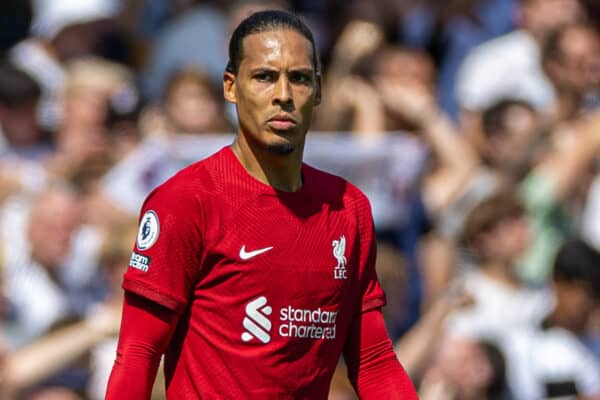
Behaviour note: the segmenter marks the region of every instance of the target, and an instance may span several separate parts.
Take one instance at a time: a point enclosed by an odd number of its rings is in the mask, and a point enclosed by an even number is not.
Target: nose
[[[277,82],[275,86],[273,100],[274,104],[282,106],[288,106],[293,103],[292,96],[289,79],[283,75]]]

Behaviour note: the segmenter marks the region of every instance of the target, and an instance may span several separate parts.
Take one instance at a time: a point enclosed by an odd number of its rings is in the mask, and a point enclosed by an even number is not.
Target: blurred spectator
[[[63,0],[59,2],[48,0],[34,0],[34,18],[32,30],[37,36],[47,38],[53,38],[63,29],[67,26],[78,23],[83,23],[111,17],[115,16],[119,10],[119,2],[116,0],[93,0],[87,1],[83,4],[75,0]]]
[[[498,348],[492,343],[465,338],[442,335],[436,345],[436,349],[432,364],[425,374],[421,383],[420,399],[425,400],[501,400],[509,398],[506,390],[505,365],[504,357]]]
[[[538,148],[543,144],[542,125],[541,118],[534,108],[527,103],[519,100],[504,99],[486,109],[482,114],[482,137],[472,138],[471,143],[478,154],[482,167],[473,171],[470,179],[455,196],[454,200],[441,213],[438,229],[443,237],[456,240],[461,234],[467,214],[476,204],[502,187],[518,184],[529,172],[534,162]]]
[[[551,33],[545,41],[542,51],[542,61],[544,69],[554,88],[556,99],[554,110],[554,116],[557,121],[564,121],[574,118],[584,111],[592,111],[600,106],[600,35],[594,26],[579,24],[571,24],[563,27]]]
[[[439,73],[437,77],[437,98],[442,108],[456,121],[459,109],[455,93],[456,77],[460,66],[471,49],[485,41],[506,33],[514,28],[515,10],[519,0],[454,0],[442,2],[434,0],[417,0],[401,20],[401,39],[406,45],[425,49],[431,54]]]
[[[26,73],[7,62],[0,64],[0,127],[5,145],[2,152],[15,154],[26,159],[41,160],[48,155],[52,148],[49,138],[42,130],[37,123],[37,111],[41,93],[40,86]]]
[[[250,13],[265,9],[280,8],[286,8],[287,4],[282,0],[246,0],[242,1],[233,1],[226,13],[210,2],[201,2],[173,20],[157,35],[153,44],[144,77],[144,92],[148,99],[155,102],[159,100],[170,78],[181,68],[196,67],[206,70],[214,82],[220,84],[227,60],[227,43],[231,29]]]
[[[483,109],[503,98],[514,98],[524,100],[548,115],[552,114],[555,98],[554,91],[542,68],[541,59],[541,48],[548,35],[554,30],[582,18],[582,11],[577,0],[520,0],[518,15],[520,29],[482,44],[473,50],[465,60],[459,72],[456,85],[456,91],[460,105],[464,112],[462,116],[463,125],[469,131],[476,130],[478,115]]]
[[[6,326],[9,338],[16,345],[23,345],[40,336],[55,324],[66,318],[82,315],[90,305],[102,298],[104,291],[101,280],[96,279],[96,254],[100,239],[97,231],[88,227],[81,226],[81,220],[79,200],[76,194],[62,186],[53,186],[37,196],[33,203],[23,232],[15,231],[10,232],[10,237],[4,236],[2,242],[6,256],[4,273],[6,292],[15,309],[16,319]]]
[[[227,133],[231,133],[233,129],[225,117],[225,108],[220,87],[214,84],[210,76],[200,68],[193,68],[189,67],[176,72],[167,84],[162,108],[151,111],[144,116],[144,136],[161,136],[172,134]]]
[[[84,319],[58,328],[27,345],[15,351],[7,357],[4,372],[5,383],[12,393],[17,394],[32,393],[23,398],[47,398],[49,392],[71,393],[66,387],[54,386],[46,388],[53,377],[78,363],[88,365],[91,375],[88,385],[89,399],[103,399],[106,384],[114,356],[122,303],[121,277],[131,254],[131,243],[137,233],[137,224],[135,220],[127,220],[112,226],[104,235],[99,257],[102,269],[97,276],[106,276],[109,284],[109,293],[105,300],[88,309]]]
[[[107,170],[112,161],[110,158],[117,155],[109,151],[110,137],[106,124],[111,107],[116,107],[133,109],[137,106],[139,99],[129,70],[120,65],[106,60],[94,58],[87,58],[77,60],[69,64],[67,71],[67,84],[63,102],[64,116],[62,123],[56,135],[56,151],[48,165],[49,170],[55,175],[69,179],[81,168],[87,163],[104,162]]]
[[[5,0],[0,5],[0,28],[2,33],[0,35],[0,57],[3,57],[5,52],[9,50],[13,45],[27,37],[33,16],[33,12],[32,5],[30,0]]]
[[[136,239],[138,225],[136,218],[130,218],[119,223],[113,224],[105,234],[99,258],[103,273],[107,278],[109,286],[109,294],[101,306],[111,318],[105,321],[113,323],[105,325],[112,328],[106,331],[111,333],[87,350],[91,352],[90,363],[91,375],[87,390],[90,400],[100,400],[104,398],[106,388],[116,353],[123,293],[121,288],[122,276],[130,260],[132,244]]]
[[[600,254],[582,241],[576,239],[567,242],[562,246],[555,260],[553,272],[553,283],[555,298],[553,309],[547,317],[536,326],[525,329],[514,329],[502,345],[507,355],[509,380],[515,399],[554,398],[569,398],[574,395],[578,398],[593,399],[600,399],[600,363],[577,337],[583,334],[586,323],[593,308],[597,306],[600,293]]]
[[[530,104],[520,100],[504,99],[487,108],[482,115],[482,124],[484,137],[481,144],[476,144],[477,147],[481,146],[479,152],[482,158],[482,162],[498,175],[498,179],[503,183],[516,184],[522,180],[533,166],[538,162],[540,147],[544,139],[544,126],[541,116]]]
[[[111,19],[119,10],[119,2],[112,0],[91,0],[82,4],[77,1],[68,0],[62,1],[34,0],[34,20],[32,26],[32,36],[16,45],[11,51],[11,59],[35,78],[43,88],[43,95],[40,113],[40,122],[45,128],[56,129],[62,117],[60,101],[65,85],[64,63],[77,57],[88,56],[108,57],[118,61],[124,61],[127,57],[127,39],[115,21]]]
[[[499,340],[507,335],[511,329],[535,324],[542,320],[547,313],[551,299],[549,290],[527,287],[518,278],[519,263],[531,239],[524,207],[514,192],[504,191],[493,195],[480,203],[468,214],[463,235],[463,239],[473,253],[474,265],[470,268],[463,265],[466,270],[461,280],[467,294],[473,297],[474,305],[452,315],[448,322],[448,329],[454,334],[469,337],[479,337],[491,340]]]
[[[551,264],[558,248],[566,236],[577,230],[586,194],[593,176],[594,161],[600,147],[600,139],[597,128],[599,120],[597,112],[553,126],[531,107],[521,101],[507,100],[500,102],[484,112],[484,132],[474,144],[484,163],[472,176],[471,180],[456,193],[455,200],[446,210],[439,228],[451,241],[462,228],[464,215],[481,200],[498,188],[517,183],[531,222],[532,242],[523,259],[519,272],[520,278],[539,285],[548,279]]]
[[[135,216],[145,195],[179,168],[231,143],[229,115],[223,106],[220,83],[226,62],[226,42],[231,25],[256,9],[289,7],[307,17],[317,36],[320,55],[324,55],[324,100],[316,115],[316,129],[335,133],[309,136],[305,151],[308,163],[346,177],[363,188],[372,203],[380,247],[380,277],[388,295],[386,324],[409,373],[421,386],[422,399],[502,399],[502,358],[480,337],[500,339],[497,345],[506,353],[507,373],[516,398],[541,398],[556,393],[596,396],[598,363],[580,342],[600,343],[599,303],[592,265],[598,264],[596,252],[581,241],[562,242],[580,230],[590,246],[600,250],[600,175],[596,166],[600,149],[600,43],[596,27],[600,8],[597,0],[352,0],[252,0],[246,1],[76,0],[6,0],[0,7],[0,50],[10,61],[0,62],[0,261],[4,295],[0,297],[1,330],[12,350],[0,353],[6,363],[1,367],[0,398],[11,400],[15,390],[20,398],[100,399],[114,352],[114,336],[120,299],[120,272],[129,258],[131,240],[126,221]],[[86,394],[61,385],[61,377],[75,364],[92,376]],[[332,385],[332,397],[354,398],[340,368]],[[515,15],[519,30],[481,45],[466,59],[455,82],[456,69],[471,46],[510,30]],[[454,100],[460,101],[463,129],[457,130],[452,121]],[[135,88],[139,78],[152,102],[149,108]],[[546,289],[551,277],[555,299]],[[33,15],[32,33],[25,34]],[[469,237],[467,248],[458,240]]]
[[[385,123],[381,114],[381,103],[374,89],[362,78],[356,76],[356,70],[359,64],[373,55],[383,42],[384,34],[380,26],[374,23],[355,19],[347,24],[334,46],[329,67],[324,74],[324,84],[322,104],[315,111],[316,126],[319,130],[332,131],[338,130],[345,131],[351,131],[361,134],[378,134],[384,129]]]
[[[196,64],[207,70],[214,81],[220,82],[226,62],[226,44],[228,28],[226,18],[219,9],[209,4],[200,4],[178,18],[170,22],[157,36],[153,44],[144,77],[144,93],[152,101],[157,101],[164,92],[168,80],[178,68],[185,67]]]

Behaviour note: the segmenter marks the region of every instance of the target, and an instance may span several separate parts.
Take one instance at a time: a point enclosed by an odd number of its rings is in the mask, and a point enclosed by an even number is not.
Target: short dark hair
[[[35,103],[40,99],[42,91],[40,85],[28,74],[7,61],[0,61],[0,105],[12,108]]]
[[[555,281],[578,282],[582,282],[589,286],[592,292],[598,297],[600,297],[600,252],[592,247],[580,238],[572,238],[564,243],[555,257],[553,273],[553,278]]]
[[[237,74],[243,55],[243,39],[249,35],[279,29],[288,29],[296,31],[307,39],[311,44],[313,55],[313,67],[318,74],[318,57],[314,38],[312,33],[305,23],[297,16],[288,12],[277,10],[269,10],[254,13],[242,21],[236,28],[231,37],[229,44],[229,60],[226,69],[227,72]]]
[[[577,22],[565,25],[550,32],[545,39],[542,45],[541,57],[542,65],[552,62],[562,62],[564,57],[565,47],[565,38],[570,32],[578,30],[585,30],[591,32],[597,32],[597,29],[591,24],[584,22]]]
[[[523,100],[507,98],[506,99],[502,99],[492,105],[483,111],[482,116],[482,124],[483,132],[486,137],[491,137],[503,133],[506,129],[509,112],[513,107],[521,107],[535,113],[535,110],[531,104]]]
[[[507,219],[517,218],[525,215],[526,210],[521,200],[516,192],[512,190],[501,190],[491,195],[476,205],[467,215],[464,225],[462,239],[466,245],[472,245],[475,241],[476,237],[482,233],[491,231],[501,222]]]

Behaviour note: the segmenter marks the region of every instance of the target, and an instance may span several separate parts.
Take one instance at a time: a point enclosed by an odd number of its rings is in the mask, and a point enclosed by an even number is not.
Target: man
[[[507,377],[515,399],[570,398],[600,399],[600,364],[593,354],[579,339],[586,334],[586,326],[600,299],[600,253],[581,239],[571,239],[561,246],[553,265],[552,283],[554,298],[552,310],[540,324],[523,329],[512,329],[506,341],[502,344],[507,356],[508,367]]]
[[[380,310],[385,301],[374,271],[375,244],[369,203],[364,195],[346,181],[302,164],[302,153],[314,106],[320,102],[320,79],[314,41],[308,28],[292,14],[277,11],[257,12],[242,22],[233,34],[229,46],[230,61],[224,76],[224,98],[236,105],[239,125],[235,143],[205,160],[188,167],[154,191],[143,206],[138,237],[123,286],[126,293],[117,359],[108,385],[107,399],[148,399],[161,355],[165,352],[165,374],[168,399],[225,398],[327,399],[329,384],[340,355],[344,354],[353,385],[362,399],[416,399],[414,388],[393,353]]]
[[[490,340],[502,340],[511,330],[521,326],[530,326],[542,320],[548,311],[548,305],[551,301],[550,291],[528,286],[519,279],[520,262],[532,239],[529,229],[529,223],[522,203],[513,190],[503,190],[495,193],[480,202],[468,213],[463,232],[463,239],[473,257],[473,265],[466,259],[461,267],[466,271],[461,280],[465,292],[473,298],[474,305],[454,311],[447,322],[448,331],[457,336],[475,337]]]

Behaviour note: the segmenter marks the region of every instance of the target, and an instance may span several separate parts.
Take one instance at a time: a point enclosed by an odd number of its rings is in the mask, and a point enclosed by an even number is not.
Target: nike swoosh
[[[244,244],[240,250],[239,255],[239,257],[243,260],[247,260],[254,257],[258,255],[266,252],[274,248],[273,247],[273,246],[268,247],[252,251],[247,252]]]

